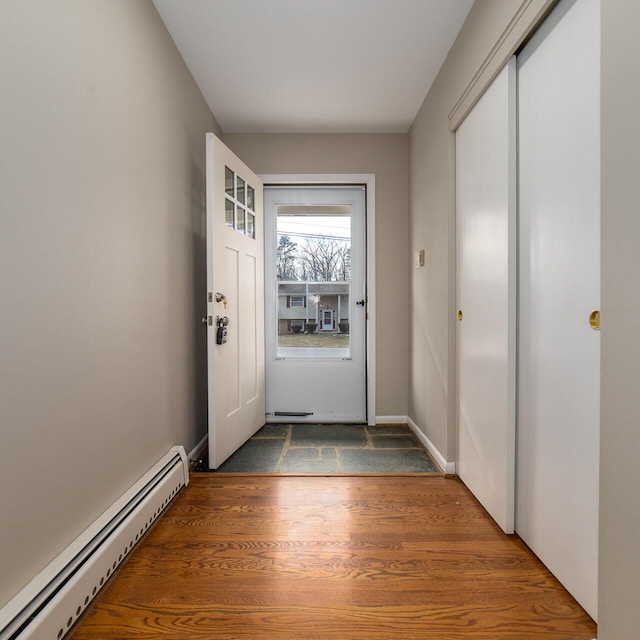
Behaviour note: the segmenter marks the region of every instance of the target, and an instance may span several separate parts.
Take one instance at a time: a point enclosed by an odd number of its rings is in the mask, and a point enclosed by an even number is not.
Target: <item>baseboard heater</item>
[[[189,481],[188,459],[183,447],[173,447],[169,452],[21,591],[0,610],[0,640],[60,640],[69,630],[119,565],[129,554],[135,545],[176,495]]]

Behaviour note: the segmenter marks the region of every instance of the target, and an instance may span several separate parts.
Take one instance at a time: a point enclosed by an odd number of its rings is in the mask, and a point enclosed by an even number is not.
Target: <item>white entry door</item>
[[[335,310],[331,309],[322,311],[322,318],[321,331],[336,331],[335,316]]]
[[[519,271],[519,366],[516,531],[592,617],[597,618],[599,494],[600,335],[591,326],[600,303],[600,8],[598,0],[563,0],[518,57],[520,266]]]
[[[514,519],[515,469],[516,268],[516,179],[515,172],[516,74],[514,57],[502,71],[456,131],[456,173],[458,289],[459,320],[458,327],[458,348],[459,426],[457,472],[460,477],[506,533],[513,533]]]
[[[264,424],[265,412],[264,326],[264,252],[263,188],[261,180],[212,133],[206,135],[207,242],[208,340],[209,467],[216,468],[258,430]]]
[[[364,422],[366,418],[366,366],[365,351],[366,303],[365,271],[366,259],[365,232],[365,186],[326,187],[265,187],[266,285],[266,409],[268,422]]]

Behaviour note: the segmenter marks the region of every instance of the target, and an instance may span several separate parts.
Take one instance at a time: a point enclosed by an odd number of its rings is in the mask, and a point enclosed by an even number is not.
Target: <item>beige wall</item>
[[[374,173],[376,177],[376,239],[377,353],[376,416],[407,415],[408,297],[408,271],[409,259],[407,253],[408,228],[407,223],[408,169],[407,136],[398,134],[361,135],[323,134],[225,134],[224,141],[234,152],[258,174]]]
[[[448,115],[509,22],[519,4],[509,0],[484,0],[475,3],[439,74],[421,108],[409,134],[410,189],[409,202],[410,253],[425,248],[425,269],[410,270],[410,306],[409,415],[448,461],[455,461],[455,426],[450,423],[455,411],[455,371],[453,367],[455,339],[455,241],[453,184],[450,180],[453,138],[448,129]]]
[[[0,9],[0,164],[0,277],[1,281],[0,352],[0,516],[0,605],[11,597],[174,444],[192,448],[206,432],[206,383],[205,334],[198,321],[205,311],[204,204],[204,133],[218,128],[150,0],[5,0]]]
[[[635,640],[638,636],[638,605],[640,597],[640,466],[637,461],[640,450],[640,268],[640,191],[637,177],[640,142],[640,86],[637,80],[640,67],[637,26],[640,21],[640,4],[621,0],[602,0],[602,309],[603,313],[602,344],[600,529],[599,640]]]

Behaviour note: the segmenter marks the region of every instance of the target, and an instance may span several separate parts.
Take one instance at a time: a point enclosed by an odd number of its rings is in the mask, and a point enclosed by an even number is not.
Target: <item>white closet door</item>
[[[519,358],[516,531],[594,619],[597,614],[599,450],[599,391],[600,335],[590,327],[589,316],[600,304],[600,112],[599,0],[564,0],[518,57],[520,263],[519,268]]]
[[[514,523],[515,405],[515,288],[516,284],[515,101],[515,57],[502,71],[456,131],[457,248],[458,276],[457,288],[459,309],[458,342],[459,423],[457,473],[505,532],[512,534]]]

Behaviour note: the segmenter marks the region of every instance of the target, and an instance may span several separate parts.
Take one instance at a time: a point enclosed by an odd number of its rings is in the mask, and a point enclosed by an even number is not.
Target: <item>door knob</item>
[[[364,307],[365,305],[365,300],[363,299],[356,302],[356,305]]]
[[[463,320],[463,314],[462,310],[459,310],[458,313],[458,320],[461,321]]]
[[[599,310],[593,310],[589,317],[589,321],[591,328],[595,331],[600,330],[600,315],[601,315]]]

